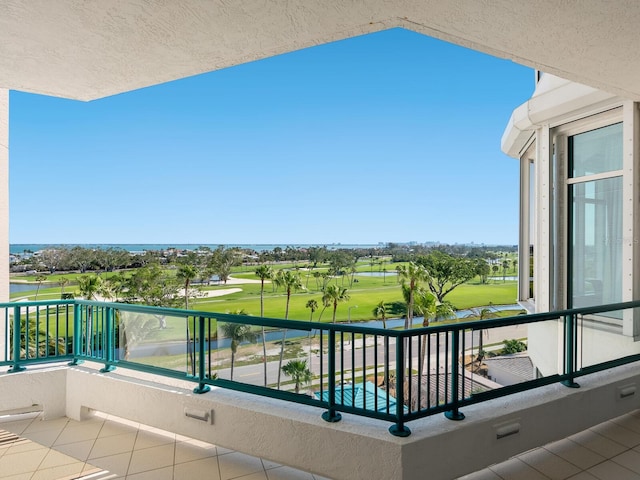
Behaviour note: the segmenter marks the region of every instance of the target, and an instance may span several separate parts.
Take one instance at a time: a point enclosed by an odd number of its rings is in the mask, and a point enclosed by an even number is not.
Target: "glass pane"
[[[589,175],[618,170],[622,169],[622,123],[612,125],[573,136],[569,138],[569,148],[571,163],[570,169],[572,178]]]
[[[572,307],[580,307],[622,302],[622,177],[612,178],[576,184],[570,188],[573,200],[572,219],[572,276]]]

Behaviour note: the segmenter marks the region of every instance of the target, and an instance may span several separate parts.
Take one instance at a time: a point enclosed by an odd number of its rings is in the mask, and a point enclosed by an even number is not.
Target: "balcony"
[[[6,347],[0,361],[12,372],[0,376],[0,403],[4,412],[38,409],[46,420],[65,417],[75,421],[93,418],[96,411],[332,478],[412,478],[428,469],[435,478],[456,478],[637,409],[636,386],[640,378],[633,363],[639,356],[600,358],[594,363],[582,348],[599,318],[632,314],[640,301],[622,304],[406,330],[386,330],[355,325],[325,324],[74,300],[64,301],[3,304]],[[527,325],[544,322],[562,330],[564,341],[559,347],[559,373],[503,386],[479,375],[474,365],[479,352],[498,351],[513,333],[525,338]],[[284,360],[306,360],[314,377],[308,386],[282,375],[277,386],[281,354]],[[224,325],[250,325],[254,335],[235,343],[223,334],[234,330]],[[454,451],[463,452],[462,460],[450,454]]]

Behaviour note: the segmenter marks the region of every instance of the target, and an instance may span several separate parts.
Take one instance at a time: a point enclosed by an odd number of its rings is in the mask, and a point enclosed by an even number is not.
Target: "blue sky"
[[[399,28],[312,48],[87,103],[15,92],[10,97],[10,243],[247,243],[312,244],[435,241],[450,243],[518,243],[518,162],[500,153],[500,139],[512,110],[531,96],[534,76],[530,69]]]

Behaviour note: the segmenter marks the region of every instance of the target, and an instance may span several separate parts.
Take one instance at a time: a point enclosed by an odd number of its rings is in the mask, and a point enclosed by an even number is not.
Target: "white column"
[[[9,301],[9,90],[0,88],[0,302],[5,302]],[[4,338],[3,325],[0,328],[0,339]]]

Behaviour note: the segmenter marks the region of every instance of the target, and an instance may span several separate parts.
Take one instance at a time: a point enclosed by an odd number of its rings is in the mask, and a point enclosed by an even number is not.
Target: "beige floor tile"
[[[95,466],[101,468],[117,475],[124,476],[127,474],[132,453],[128,452],[122,454],[99,458],[92,459],[90,463]]]
[[[137,437],[136,431],[124,434],[97,438],[94,443],[88,457],[90,459],[114,455],[132,451]]]
[[[571,440],[607,458],[610,458],[621,453],[628,449],[621,444],[613,441],[591,430],[587,430],[568,437]]]
[[[218,460],[220,467],[221,480],[228,480],[239,477],[253,474],[257,472],[264,472],[264,471],[261,459],[237,452],[234,452],[218,456]]]
[[[74,463],[56,466],[49,468],[40,469],[32,476],[32,480],[59,480],[69,478],[76,478],[82,471],[84,466],[84,462],[74,462]]]
[[[93,439],[79,442],[70,443],[62,445],[58,445],[54,448],[57,451],[70,456],[79,460],[86,461],[95,442]]]
[[[283,466],[270,469],[266,472],[268,480],[314,480],[313,475],[309,473],[298,470],[291,467]]]
[[[138,429],[136,426],[127,425],[111,421],[105,421],[103,426],[98,435],[98,438],[120,435],[131,433],[137,433]]]
[[[268,459],[262,459],[262,462],[265,469],[266,470],[279,467],[282,466],[281,464],[267,460]]]
[[[174,444],[173,440],[164,436],[149,432],[140,430],[137,435],[136,440],[134,447],[135,450],[139,450],[154,447],[170,444]]]
[[[205,478],[208,480],[220,480],[218,460],[216,457],[211,457],[184,463],[174,465],[174,480],[191,480],[199,478]]]
[[[503,480],[497,474],[489,469],[485,469],[480,471],[469,474],[458,478],[457,480]]]
[[[609,421],[610,422],[605,422],[590,429],[601,435],[625,446],[629,448],[632,448],[640,445],[640,434],[635,432],[616,423]]]
[[[173,480],[173,467],[166,467],[164,468],[156,469],[149,471],[143,472],[136,474],[130,474],[126,476],[127,480]]]
[[[550,479],[555,480],[563,480],[577,473],[581,470],[571,463],[543,448],[539,448],[525,453],[517,457]]]
[[[175,464],[179,464],[196,460],[217,456],[217,452],[216,447],[212,445],[208,445],[208,447],[201,447],[193,445],[187,442],[180,442],[175,444]]]
[[[610,459],[616,463],[617,463],[634,472],[640,476],[640,453],[634,450],[630,450]]]
[[[11,454],[29,451],[37,450],[43,448],[47,448],[39,444],[27,439],[22,439],[17,441],[10,445],[7,445],[6,448],[1,449],[3,452],[3,454]]]
[[[135,450],[132,455],[130,465],[127,474],[128,476],[134,474],[156,469],[164,468],[169,466],[173,466],[174,458],[174,443],[170,444],[147,448],[140,450]]]
[[[26,420],[12,421],[8,421],[10,420],[0,422],[0,428],[7,431],[14,433],[20,436],[28,426],[32,423],[33,419],[24,419]]]
[[[613,422],[635,432],[640,434],[640,418],[630,413],[611,420]]]
[[[5,455],[0,458],[0,472],[4,475],[14,475],[29,472],[35,472],[42,461],[48,453],[48,449],[40,449],[31,451],[18,453],[11,455]]]
[[[39,469],[46,469],[63,465],[73,464],[78,462],[79,460],[65,454],[59,452],[55,450],[50,449],[39,466]],[[84,461],[81,462],[84,464]]]
[[[233,477],[234,479],[243,480],[269,480],[266,475],[266,472],[262,471],[251,474],[239,477]]]
[[[70,443],[75,443],[80,441],[96,439],[102,427],[102,423],[90,422],[92,423],[79,423],[69,424],[60,434],[54,443],[54,445],[60,445]]]
[[[570,478],[569,480],[598,480],[597,478],[586,471],[583,471],[571,477]]]
[[[505,480],[548,480],[543,474],[534,469],[518,458],[513,458],[500,464],[491,466],[490,469],[500,477]]]
[[[44,420],[40,417],[33,419],[27,428],[25,428],[24,433],[36,432],[50,430],[56,430],[60,432],[66,427],[70,420],[66,417],[62,417],[54,419],[48,420]]]
[[[606,460],[604,457],[583,446],[568,439],[564,439],[545,446],[544,448],[571,463],[581,469],[585,470],[597,464]]]
[[[601,480],[637,480],[640,478],[638,474],[631,471],[615,462],[609,460],[593,467],[586,471]]]
[[[31,480],[32,475],[33,477],[33,472],[27,472],[29,473],[25,473],[14,475],[2,476],[2,480]]]
[[[23,436],[36,443],[45,447],[51,447],[55,443],[61,433],[57,430],[43,430],[45,431],[28,432],[24,432]]]

